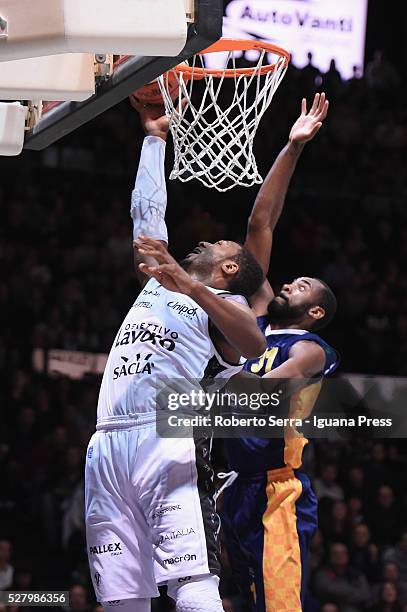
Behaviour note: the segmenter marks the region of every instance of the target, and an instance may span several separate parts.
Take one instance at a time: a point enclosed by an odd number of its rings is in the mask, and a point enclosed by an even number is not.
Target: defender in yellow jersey
[[[307,475],[301,471],[302,453],[307,441],[292,425],[281,429],[281,437],[277,439],[251,438],[232,438],[225,442],[231,468],[239,475],[223,495],[221,514],[227,548],[233,571],[251,609],[257,612],[299,612],[303,609],[305,568],[309,543],[317,525],[317,503]],[[329,287],[320,279],[303,276],[285,284],[276,296],[267,280],[250,301],[258,319],[258,324],[267,339],[267,349],[260,358],[247,362],[245,369],[254,375],[272,378],[295,379],[296,392],[291,396],[287,416],[304,418],[311,413],[319,392],[322,378],[335,370],[338,364],[338,354],[315,332],[330,322],[336,311],[336,299]],[[307,113],[306,100],[302,101],[302,114],[291,129],[288,143],[276,160],[259,192],[249,222],[245,245],[258,260],[267,275],[274,230],[282,210],[289,183],[304,144],[318,132],[327,113],[328,105],[324,94],[316,94],[311,110]]]

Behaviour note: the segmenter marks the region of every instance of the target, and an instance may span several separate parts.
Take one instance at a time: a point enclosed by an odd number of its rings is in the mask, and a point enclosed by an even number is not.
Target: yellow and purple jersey
[[[222,500],[221,515],[227,550],[233,571],[251,610],[258,612],[299,612],[303,610],[305,590],[306,564],[310,542],[317,527],[317,502],[307,475],[300,470],[303,450],[308,440],[293,427],[285,427],[281,432],[281,437],[271,439],[246,437],[224,440],[231,468],[240,474],[232,485],[226,489]],[[247,362],[245,368],[248,372],[262,376],[288,360],[291,347],[299,341],[315,342],[323,348],[326,356],[325,368],[307,386],[290,397],[289,417],[306,417],[311,413],[319,393],[323,377],[329,375],[337,368],[339,362],[338,353],[316,334],[303,330],[291,329],[271,330],[268,321],[268,317],[258,317],[258,324],[267,338],[267,349],[261,357]]]
[[[252,374],[263,376],[288,360],[291,348],[298,342],[308,341],[317,343],[323,348],[326,358],[324,370],[319,373],[313,378],[314,382],[295,394],[291,399],[289,416],[293,418],[300,415],[303,419],[311,413],[320,390],[322,378],[329,375],[335,371],[339,363],[339,357],[336,351],[316,334],[305,330],[295,329],[287,329],[271,330],[269,324],[267,316],[257,317],[258,324],[267,339],[267,348],[261,357],[246,362],[245,370]],[[227,440],[225,444],[231,469],[242,474],[256,473],[267,470],[279,468],[289,465],[294,468],[300,467],[302,450],[307,442],[302,436],[297,436],[293,430],[286,428],[282,433],[281,438],[237,438]],[[294,437],[298,442],[293,442]]]
[[[268,315],[257,317],[257,322],[259,327],[265,336],[267,341],[267,349],[261,357],[246,362],[245,369],[249,372],[261,376],[276,368],[288,360],[290,351],[294,344],[300,341],[308,341],[315,342],[321,346],[324,350],[326,355],[326,361],[324,369],[319,376],[326,376],[332,373],[338,367],[339,359],[337,352],[331,347],[318,335],[310,331],[298,329],[281,329],[271,330],[269,323]]]

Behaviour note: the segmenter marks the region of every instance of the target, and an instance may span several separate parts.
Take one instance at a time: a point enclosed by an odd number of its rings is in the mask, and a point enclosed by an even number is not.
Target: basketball
[[[161,105],[164,103],[160,88],[156,79],[135,91],[129,98],[135,98],[144,104]],[[178,80],[176,73],[172,70],[163,76],[165,81],[166,81],[168,73],[168,90],[173,100],[175,100],[178,96],[179,87]]]

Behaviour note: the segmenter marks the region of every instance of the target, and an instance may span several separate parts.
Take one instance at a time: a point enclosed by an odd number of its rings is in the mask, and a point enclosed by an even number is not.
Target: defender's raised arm
[[[317,134],[327,114],[329,105],[324,93],[316,94],[311,109],[307,112],[306,99],[302,100],[300,117],[296,121],[291,129],[288,142],[275,161],[258,193],[252,212],[249,218],[245,246],[255,257],[260,264],[264,273],[268,274],[273,238],[273,233],[281,214],[292,175],[305,144]],[[263,303],[266,303],[274,296],[270,285],[267,280],[259,292],[250,300],[258,315],[263,307]]]

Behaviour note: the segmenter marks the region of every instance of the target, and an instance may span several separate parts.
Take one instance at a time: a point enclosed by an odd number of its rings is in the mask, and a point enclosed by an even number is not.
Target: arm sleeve
[[[165,220],[165,216],[167,201],[167,196],[164,163],[166,142],[160,138],[155,136],[147,136],[144,140],[134,188],[132,192],[130,213],[133,220],[133,238],[137,239],[140,234],[168,243],[168,235]]]

